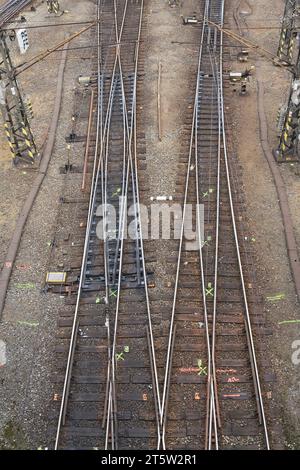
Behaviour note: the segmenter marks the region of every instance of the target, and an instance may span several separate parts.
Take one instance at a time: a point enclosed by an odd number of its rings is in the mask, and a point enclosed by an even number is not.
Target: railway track
[[[230,157],[227,142],[227,126],[224,111],[223,59],[224,51],[222,33],[209,27],[208,20],[223,26],[225,0],[206,0],[204,4],[204,16],[201,36],[196,91],[192,123],[192,129],[188,155],[181,158],[180,172],[184,163],[186,170],[186,180],[181,190],[184,214],[183,221],[191,217],[187,212],[188,205],[192,205],[201,247],[196,252],[184,238],[184,224],[182,224],[167,352],[167,359],[162,401],[163,416],[162,421],[164,442],[168,449],[185,448],[194,449],[245,448],[270,449],[268,425],[266,419],[262,387],[254,341],[250,284],[246,279],[243,266],[244,248],[240,241],[236,212],[240,216],[242,209],[236,190],[233,190]]]
[[[89,135],[84,172],[85,186],[90,186],[84,241],[82,252],[72,264],[72,276],[68,276],[66,308],[60,315],[55,399],[58,418],[54,449],[238,449],[243,448],[270,449],[270,444],[262,384],[267,378],[258,372],[262,363],[256,352],[254,336],[264,328],[261,312],[256,313],[250,277],[246,268],[249,261],[249,247],[243,243],[243,202],[227,135],[228,126],[224,111],[224,49],[222,32],[210,27],[208,21],[223,25],[225,0],[202,0],[203,21],[199,29],[199,55],[189,148],[180,156],[178,194],[182,195],[183,221],[196,220],[198,239],[194,247],[185,239],[185,223],[181,224],[181,235],[175,261],[177,266],[171,304],[169,328],[165,337],[160,325],[161,317],[152,306],[148,288],[154,286],[153,273],[146,269],[146,263],[155,262],[155,254],[149,248],[145,257],[139,207],[141,190],[146,191],[147,186],[139,171],[144,163],[138,148],[144,143],[139,121],[139,88],[142,84],[143,50],[144,1],[99,1],[97,7],[98,25],[95,34],[98,46],[98,58],[90,104]],[[132,217],[131,230],[135,237],[125,238],[126,214],[130,206]],[[183,182],[181,175],[184,167],[186,175]],[[115,213],[116,225],[111,225]]]
[[[92,128],[96,135],[96,141],[92,140],[87,172],[92,174],[90,200],[88,209],[85,242],[78,284],[74,283],[74,290],[78,294],[69,301],[75,303],[75,312],[72,327],[62,331],[62,337],[69,342],[67,365],[63,378],[63,391],[60,395],[60,410],[55,442],[55,448],[103,448],[108,449],[145,448],[155,448],[160,435],[158,418],[160,409],[152,326],[148,294],[149,275],[146,271],[139,213],[139,185],[137,151],[137,83],[139,79],[141,40],[144,4],[143,0],[136,2],[125,1],[98,1],[98,52],[97,83],[95,94],[97,114]],[[125,239],[124,235],[127,209],[132,205],[134,239]],[[116,214],[116,226],[99,236],[99,223],[107,224],[113,210]]]

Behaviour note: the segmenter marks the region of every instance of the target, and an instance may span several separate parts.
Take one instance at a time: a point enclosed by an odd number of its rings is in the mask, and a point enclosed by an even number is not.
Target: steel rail
[[[241,257],[239,241],[232,193],[227,144],[227,137],[225,125],[225,116],[223,86],[223,32],[221,29],[220,44],[221,52],[220,71],[219,75],[220,79],[221,116],[222,118],[222,134],[226,175],[232,223],[234,234],[235,243],[241,281],[245,311],[244,312],[244,318],[248,341],[249,352],[252,366],[253,368],[253,376],[257,393],[257,397],[259,408],[259,413],[261,416],[264,434],[267,450],[270,450],[270,445],[268,429],[265,413],[264,404],[261,385],[255,348],[248,302],[248,298],[245,283],[243,267]],[[222,15],[224,16],[224,12],[225,0],[223,0],[222,5],[223,11]]]
[[[214,281],[213,304],[212,319],[211,342],[211,369],[212,381],[214,389],[214,403],[210,404],[210,409],[208,413],[209,424],[208,443],[208,450],[212,450],[213,436],[215,439],[215,446],[218,450],[218,440],[217,433],[212,431],[212,424],[214,421],[214,429],[216,430],[215,419],[217,423],[217,427],[221,427],[220,409],[217,389],[216,366],[215,358],[216,340],[216,322],[217,308],[218,286],[218,265],[219,243],[220,208],[220,182],[221,184],[220,175],[221,153],[221,127],[219,94],[217,91],[218,109],[218,139],[217,162],[217,172],[216,195],[216,208],[215,239],[214,262]],[[211,61],[213,79],[216,79],[215,74],[214,65]],[[210,401],[213,402],[213,397],[211,394]]]
[[[106,227],[107,207],[107,192],[108,154],[108,143],[110,132],[112,113],[114,93],[110,105],[109,111],[110,117],[108,125],[107,138],[105,145],[105,161],[104,176],[105,182],[104,195],[104,227]],[[111,372],[111,360],[110,331],[108,333],[109,337],[109,341],[108,345],[109,355],[110,361],[108,365],[108,373],[107,377],[108,385],[109,400],[108,405],[107,412],[110,418],[111,426],[111,437],[113,443],[114,441],[114,431],[115,427],[113,421],[115,418],[112,412],[111,406],[114,402],[111,395],[112,391],[112,386],[110,378]],[[104,251],[106,255],[105,263],[106,262],[105,268],[106,276],[105,286],[106,292],[106,303],[109,304],[109,287],[110,283],[109,274],[109,251],[106,231],[104,231]],[[110,326],[109,327],[110,318],[108,314],[108,325],[107,327],[109,330]],[[105,449],[108,442],[108,436],[106,436],[106,440]],[[107,419],[107,431],[109,428],[109,422]],[[114,451],[114,444],[112,448]]]
[[[126,147],[126,136],[125,138],[126,131],[126,127],[128,127],[128,123],[126,123],[126,115],[124,105],[125,99],[122,98],[123,102],[123,118],[124,138],[123,161],[122,193],[122,197],[124,197],[125,177],[125,169]],[[118,260],[119,256],[120,237],[118,236],[115,251],[114,265],[113,270],[111,282],[114,286],[116,277]],[[120,48],[121,45],[126,44],[121,41],[122,37],[121,33],[122,29],[122,25],[121,27],[120,36],[118,32],[117,17],[116,7],[115,10],[115,31],[116,39],[115,37],[116,44]],[[123,88],[122,73],[121,75],[121,83]],[[122,213],[119,222],[119,228],[121,223]],[[140,280],[140,273],[138,268],[138,277]],[[108,149],[106,155],[106,163],[107,161],[107,155]],[[120,64],[120,60],[118,57],[118,61]],[[127,8],[127,1],[125,7]],[[119,235],[120,231],[119,229],[118,235]],[[137,263],[138,264],[139,259],[138,258]],[[127,132],[128,135],[128,129]],[[107,173],[107,167],[106,170]],[[105,193],[106,195],[106,190]],[[137,244],[138,246],[138,241]],[[138,248],[137,251],[138,253]]]
[[[122,92],[122,108],[123,130],[123,162],[122,185],[122,190],[121,197],[124,197],[126,173],[126,113],[124,105],[124,97]],[[118,49],[116,56],[117,65],[120,61],[119,59],[120,45],[122,37],[122,32],[124,27],[127,9],[128,5],[128,1],[125,2],[123,16],[120,32],[120,36],[118,32],[117,7],[115,1],[114,4],[115,30],[115,38]],[[114,285],[115,283],[116,274],[119,255],[120,230],[121,226],[122,212],[119,217],[119,228],[117,240],[113,265],[114,265],[112,275],[111,284]],[[109,139],[107,139],[106,160],[106,181],[107,179],[108,152],[109,144]],[[107,198],[107,186],[105,193]]]
[[[135,211],[137,215],[138,227],[138,233],[140,241],[140,245],[142,264],[142,268],[146,300],[148,323],[148,331],[152,364],[154,379],[154,392],[157,408],[160,416],[162,411],[161,404],[157,369],[154,342],[152,323],[150,305],[147,277],[145,257],[143,239],[143,230],[141,217],[140,204],[139,182],[138,177],[137,147],[137,121],[136,123],[137,115],[136,108],[137,104],[136,95],[137,82],[138,62],[138,51],[140,42],[141,30],[141,25],[140,23],[139,37],[136,46],[136,66],[134,87],[135,91],[133,104],[134,111],[132,114],[132,126],[134,130],[134,146],[133,150],[134,154],[134,169],[136,193],[136,204]],[[158,447],[159,445],[161,433],[160,432],[159,422],[157,419]],[[144,0],[142,0],[142,8],[144,4]]]
[[[100,35],[100,4],[101,0],[98,0],[97,17],[98,47],[98,96],[97,119],[96,143],[95,147],[93,171],[87,222],[83,255],[75,310],[68,356],[64,383],[60,410],[55,443],[55,450],[57,450],[62,426],[65,422],[65,417],[67,408],[70,384],[73,365],[76,342],[78,334],[79,320],[79,305],[81,297],[83,285],[85,277],[89,240],[97,192],[97,188],[99,179],[102,162],[104,145],[110,121],[110,109],[112,105],[113,95],[113,85],[117,61],[117,56],[118,46],[116,50],[116,54],[112,76],[108,103],[108,107],[103,130],[102,123],[103,116],[101,108],[101,104],[99,97],[101,89],[100,71],[100,45],[99,41]],[[100,153],[97,166],[97,159],[100,146]],[[99,140],[102,135],[102,141]]]
[[[105,399],[104,403],[102,424],[102,428],[105,428],[106,414],[108,409],[109,391],[110,384],[109,380],[110,374],[110,363],[111,365],[110,354],[111,350],[110,345],[110,322],[109,313],[107,309],[105,320],[105,325],[107,329],[107,365],[106,388]],[[107,255],[105,243],[104,239],[104,248],[103,252],[104,268],[105,294],[105,303],[108,304],[109,289],[109,285],[107,263]],[[100,99],[101,107],[100,111],[101,119],[100,117],[101,139],[101,155],[103,152],[103,109],[104,87],[104,72],[101,77],[101,90]],[[104,201],[105,200],[104,179],[104,163],[102,158],[100,163],[101,187],[101,200]],[[100,21],[98,27],[98,34],[99,52],[101,47],[100,34]],[[100,16],[100,2],[102,6],[102,1],[100,0],[98,3],[98,19]],[[98,67],[100,67],[100,51],[98,57]],[[106,220],[106,215],[105,213],[103,219]],[[100,78],[100,72],[98,72],[99,76]]]
[[[132,135],[134,120],[136,117],[135,113],[136,109],[135,107],[136,99],[136,94],[135,90],[136,88],[137,66],[138,57],[136,54],[136,63],[135,78],[133,98],[132,108],[131,115],[131,122],[129,126],[128,121],[128,116],[126,108],[126,104],[124,86],[122,67],[121,61],[119,59],[119,64],[123,95],[123,102],[125,107],[126,115],[126,129],[129,140],[129,152],[131,152],[132,137],[134,137],[134,145],[136,148],[136,135]],[[138,197],[135,186],[134,173],[136,176],[132,163],[132,157],[129,153],[129,161],[131,173],[132,188],[134,201],[135,213],[137,205],[136,197]],[[140,236],[136,237],[137,243],[137,253],[139,253],[140,247],[139,244],[140,240]],[[126,193],[125,197],[127,197],[128,185],[128,174],[127,172],[126,189]],[[122,217],[125,217],[125,207],[122,207]],[[138,235],[138,226],[136,223],[136,234]],[[123,205],[126,206],[126,198]],[[137,269],[139,269],[139,262],[137,265]],[[140,36],[140,29],[139,27],[139,38]],[[139,40],[138,38],[137,44],[139,44]],[[139,254],[137,255],[139,258]]]
[[[111,116],[114,97],[115,89],[115,84],[116,70],[118,61],[118,57],[123,30],[128,1],[126,0],[124,7],[121,27],[119,40],[120,41],[116,40],[116,46],[115,57],[112,75],[111,80],[111,86],[109,99],[108,104],[108,112],[105,126],[107,131],[104,135],[103,143],[103,147],[105,147],[105,158],[104,162],[105,168],[102,168],[102,176],[104,173],[104,183],[102,182],[103,193],[104,209],[104,227],[106,227],[107,207],[107,174],[108,152],[108,142],[110,130]],[[107,235],[105,231],[104,236],[105,267],[106,277],[106,298],[108,302],[109,282],[108,275],[109,269],[108,265],[109,259],[108,250],[109,248],[107,240]],[[117,32],[117,18],[115,14],[115,27]],[[104,70],[105,72],[105,65]]]
[[[111,370],[111,349],[110,340],[111,342],[110,333],[110,317],[108,312],[106,318],[108,338],[108,357],[107,380],[108,393],[109,397],[108,406],[107,411],[104,407],[104,412],[109,414],[110,418],[111,426],[111,436],[114,440],[114,429],[115,427],[112,421],[114,418],[112,411],[110,407],[112,402],[111,393],[111,384],[110,380]],[[114,90],[112,97],[112,99],[110,103],[109,112],[110,119],[109,119],[107,135],[105,146],[105,168],[101,164],[101,170],[104,174],[104,189],[102,188],[102,194],[104,193],[104,197],[102,196],[102,202],[104,199],[104,227],[106,227],[107,207],[107,178],[108,150],[108,141],[110,133],[110,128],[112,115],[113,99],[115,94]],[[109,249],[107,239],[107,235],[104,231],[104,252],[105,286],[105,300],[106,304],[109,304],[109,287],[110,283],[109,274]],[[104,414],[103,419],[104,423],[106,419],[106,415]],[[109,421],[107,419],[107,430],[109,425]],[[103,184],[103,180],[101,177],[101,181]]]
[[[134,142],[136,148],[136,134],[133,134],[134,127],[136,114],[136,106],[135,108],[136,100],[136,90],[137,82],[139,50],[141,31],[143,12],[142,8],[139,25],[138,36],[136,43],[135,57],[134,79],[133,92],[133,100],[131,108],[131,118],[129,123],[128,118],[127,106],[126,102],[125,91],[123,75],[121,59],[119,53],[119,66],[123,97],[125,121],[125,126],[127,134],[128,140],[129,151],[131,151],[132,139],[135,139]],[[136,212],[137,204],[137,200],[138,196],[136,192],[136,182],[134,176],[137,172],[137,168],[135,173],[132,160],[132,152],[129,160],[131,171],[131,178],[133,198],[133,204]],[[136,240],[136,256],[137,270],[138,284],[140,281],[140,263],[139,254],[140,248],[139,244],[141,240],[137,235]],[[138,222],[135,216],[136,230],[136,234],[138,234]],[[125,213],[123,215],[125,218]]]
[[[120,61],[120,54],[118,59],[120,74],[120,79],[122,90],[123,115],[124,123],[124,163],[123,168],[125,169],[126,145],[125,146],[126,139],[125,135],[127,135],[128,142],[127,143],[129,147],[131,145],[134,116],[135,109],[134,106],[134,102],[132,103],[131,116],[131,121],[129,124],[128,118],[128,114],[127,109],[123,75],[122,68],[121,59]],[[136,257],[137,271],[138,285],[140,282],[141,278],[140,269],[141,271],[139,255],[140,247],[139,245],[140,241],[140,237],[136,237]],[[115,254],[115,258],[112,281],[112,284],[114,284],[116,278],[117,270],[117,262],[119,255],[120,237],[118,237],[116,245]],[[132,160],[129,161],[131,168],[131,178],[133,198],[133,203],[135,209],[136,207],[136,191],[135,186],[134,173],[132,165]],[[125,172],[124,170],[123,174],[122,197],[127,197],[127,193],[124,193],[125,176]],[[126,213],[122,212],[124,208],[122,204],[120,217],[119,226],[122,219],[122,217],[126,217]],[[137,218],[135,218],[136,227],[136,231],[138,234],[138,225]],[[137,71],[136,69],[135,76],[136,78]],[[139,39],[136,43],[139,44]]]
[[[213,446],[217,451],[219,447],[218,436],[218,430],[221,426],[220,410],[218,397],[216,373],[215,354],[216,330],[216,314],[217,306],[218,284],[218,258],[219,236],[220,212],[220,186],[221,182],[220,175],[221,153],[221,124],[220,109],[219,94],[217,90],[218,125],[218,137],[217,160],[216,205],[217,209],[215,223],[215,240],[214,263],[214,284],[212,321],[211,342],[211,352],[208,367],[211,367],[209,375],[211,379],[210,386],[208,390],[207,411],[206,420],[208,428],[206,434],[206,448],[211,451]],[[216,67],[212,60],[212,53],[215,57],[218,45],[218,32],[216,29],[212,38],[211,29],[209,26],[210,13],[207,12],[207,50],[210,59],[213,81],[216,81]],[[212,91],[212,106],[215,100],[214,91]],[[211,2],[208,7],[209,11],[212,3]],[[220,50],[220,55],[223,53]],[[223,18],[221,22],[223,23]]]
[[[199,237],[199,253],[201,277],[202,292],[204,312],[204,319],[206,335],[206,339],[208,354],[208,363],[207,367],[208,371],[207,390],[207,406],[206,421],[205,444],[206,449],[210,450],[212,446],[212,436],[214,431],[216,449],[218,449],[218,433],[216,423],[216,403],[215,390],[213,382],[214,377],[212,373],[213,368],[211,351],[210,338],[208,319],[208,315],[205,289],[206,287],[203,256],[202,250],[203,242],[201,238],[201,223],[199,210],[200,206],[199,171],[198,132],[198,125],[199,119],[198,115],[199,111],[199,104],[201,107],[201,101],[198,94],[195,121],[195,163],[196,185],[197,215],[197,221]],[[209,47],[210,41],[210,32],[207,21],[209,18],[209,10],[211,5],[210,0],[205,5],[204,21],[203,22],[204,34],[207,29],[207,47]]]
[[[220,22],[221,24],[215,30],[220,32],[220,41],[219,70],[214,75],[214,79],[217,83],[218,95],[218,122],[219,127],[218,146],[220,151],[221,147],[220,136],[222,140],[226,172],[226,179],[230,203],[230,208],[240,273],[245,309],[245,324],[247,341],[250,357],[250,361],[254,383],[259,419],[263,426],[266,445],[269,450],[269,442],[267,424],[266,422],[264,408],[256,358],[251,324],[244,278],[242,264],[240,254],[240,250],[235,218],[228,158],[228,154],[226,140],[224,102],[223,87],[223,32],[222,27],[224,19],[224,14],[225,0],[222,0],[222,8]],[[213,364],[215,364],[216,325],[217,305],[217,292],[218,262],[218,245],[220,192],[217,196],[217,217],[216,232],[215,263],[214,275],[215,277],[215,287],[213,313],[212,350]],[[218,160],[217,175],[218,187],[219,189],[220,167],[220,163]],[[217,381],[214,367],[213,375],[216,395],[217,393]],[[210,52],[211,58],[213,58],[217,67],[216,55]],[[212,414],[212,407],[211,409],[210,423],[216,417]],[[218,405],[218,397],[216,402]]]
[[[216,418],[219,429],[221,426],[220,410],[217,386],[216,363],[215,357],[216,347],[216,324],[217,310],[218,288],[218,275],[219,253],[220,209],[221,162],[222,127],[221,104],[220,90],[218,84],[218,77],[219,71],[217,67],[215,55],[216,51],[216,46],[211,52],[210,44],[208,44],[208,48],[211,61],[213,79],[215,82],[217,89],[218,121],[218,139],[217,162],[217,177],[216,200],[216,219],[215,240],[214,263],[214,288],[213,303],[212,320],[211,343],[211,353],[212,359],[211,363],[212,369],[211,373],[213,377],[214,394],[215,398],[216,413],[212,414],[212,407],[210,408],[209,417],[209,438],[208,449],[212,449],[212,442],[213,438],[212,431],[212,423]],[[220,20],[222,27],[224,20],[224,8],[222,8]],[[219,63],[221,64],[223,51],[220,47],[219,56]],[[216,448],[218,448],[217,437],[215,434]],[[215,33],[219,33],[215,29]]]
[[[193,145],[195,144],[196,189],[197,193],[197,223],[201,278],[201,288],[203,300],[204,318],[208,359],[208,369],[207,386],[208,394],[207,401],[208,405],[207,418],[210,407],[215,414],[214,395],[214,389],[211,374],[211,352],[207,311],[205,287],[205,280],[202,251],[201,224],[199,209],[199,190],[198,171],[197,132],[198,101],[201,72],[201,68],[203,55],[204,39],[207,28],[207,23],[209,16],[209,12],[210,0],[205,0],[205,9],[200,43],[197,78],[193,115],[193,120],[188,159],[184,198],[184,202],[181,229],[178,256],[175,281],[175,285],[170,324],[165,372],[162,401],[162,411],[161,415],[162,437],[163,448],[166,448],[165,440],[167,419],[167,405],[170,388],[170,378],[172,365],[175,318],[179,284],[179,280],[184,234],[184,225],[186,214],[190,174],[191,162],[193,150]],[[209,420],[206,419],[206,428],[205,447],[207,447],[207,443],[209,428]],[[217,436],[217,429],[215,426],[215,433]],[[216,420],[212,421],[216,424]]]
[[[91,188],[89,201],[89,205],[85,238],[81,267],[78,290],[71,335],[65,375],[61,401],[61,405],[59,415],[54,450],[58,449],[62,426],[64,425],[68,401],[70,382],[73,365],[76,342],[78,334],[79,322],[79,305],[81,297],[83,285],[85,277],[90,233],[94,207],[95,207],[96,193],[97,183],[99,178],[101,162],[101,158],[103,151],[103,141],[105,137],[105,131],[108,117],[107,115],[103,132],[100,125],[102,117],[101,109],[101,105],[99,101],[99,93],[98,95],[97,118],[96,138]],[[98,78],[97,82],[98,92],[100,89],[101,84],[100,77],[100,45],[98,39]],[[98,0],[97,16],[98,18],[97,26],[98,38],[100,37],[99,5],[101,0]],[[98,160],[99,146],[100,148],[100,155]],[[102,140],[100,143],[100,138],[102,135]]]
[[[115,450],[116,445],[115,440],[115,428],[117,428],[116,416],[117,416],[116,404],[115,395],[115,390],[112,386],[111,377],[111,365],[112,361],[111,350],[111,346],[109,346],[110,351],[109,356],[110,362],[108,366],[109,374],[107,378],[109,386],[109,404],[107,412],[110,416],[110,420],[107,420],[107,432],[105,442],[105,449],[107,449],[108,441],[108,435],[109,429],[111,429],[111,436],[112,446],[112,450]],[[108,165],[109,143],[110,129],[111,125],[111,121],[110,119],[109,128],[107,134],[106,148],[105,155],[105,198],[104,203],[105,221],[107,214],[107,185]],[[106,289],[108,293],[106,299],[106,300],[109,305],[109,288],[111,280],[109,279],[110,275],[109,270],[109,243],[107,240],[107,234],[105,231],[105,239],[106,267],[107,278]],[[124,142],[123,159],[123,175],[125,170],[125,144]],[[117,260],[118,256],[117,250],[115,250],[115,261]],[[113,100],[112,99],[110,113],[112,113]],[[124,182],[123,180],[122,189],[122,194],[124,190]],[[106,231],[106,221],[104,225]],[[109,422],[111,422],[111,428],[109,426]],[[123,122],[124,120],[124,111],[123,113]],[[120,231],[120,222],[119,224],[119,233]],[[112,406],[114,406],[114,413],[112,407]],[[111,320],[108,318],[108,322]]]
[[[117,48],[115,54],[115,57],[111,80],[111,84],[110,89],[108,103],[108,109],[106,113],[105,123],[103,123],[103,103],[104,81],[105,65],[107,58],[107,56],[103,65],[103,70],[101,80],[101,111],[100,109],[101,117],[101,150],[98,170],[101,175],[102,201],[104,201],[104,205],[105,209],[103,214],[104,226],[106,226],[106,208],[107,204],[106,197],[107,196],[106,189],[106,172],[103,165],[106,164],[106,153],[104,159],[104,149],[106,149],[107,133],[109,133],[113,99],[114,97],[114,84],[117,61]],[[104,262],[105,284],[105,300],[108,304],[109,292],[108,265],[108,251],[106,238],[104,238]],[[100,4],[103,5],[102,0],[98,0],[98,41],[99,45],[98,62],[98,67],[100,68],[101,58],[100,23],[100,19],[101,15],[100,10]],[[116,43],[113,47],[119,46]],[[100,77],[100,70],[99,75]]]
[[[144,1],[142,0],[141,5],[137,44],[135,54],[135,67],[133,91],[133,98],[131,114],[131,122],[129,126],[122,68],[121,56],[119,51],[118,58],[123,99],[123,105],[125,109],[126,123],[126,130],[128,141],[128,160],[126,176],[125,191],[120,213],[121,232],[120,245],[120,255],[115,316],[114,331],[113,348],[111,356],[112,360],[111,373],[112,371],[112,388],[110,386],[111,394],[115,388],[115,357],[120,301],[124,244],[124,236],[129,178],[129,174],[131,171],[132,181],[132,189],[134,200],[135,213],[138,219],[138,224],[136,227],[137,234],[138,248],[141,252],[143,275],[147,309],[149,345],[150,351],[151,367],[154,377],[152,377],[154,385],[155,407],[159,414],[161,409],[160,400],[158,378],[154,345],[153,331],[152,324],[148,291],[147,278],[143,245],[142,226],[140,216],[140,209],[139,192],[137,171],[136,136],[136,96],[139,50],[144,5]],[[158,443],[160,440],[159,415],[157,418],[157,427]],[[133,142],[134,162],[132,158],[132,144]],[[113,406],[113,399],[109,401]],[[106,443],[108,443],[108,439],[106,435]]]
[[[112,451],[117,446],[115,429],[117,429],[116,414],[116,409],[115,390],[112,383],[111,378],[112,356],[110,334],[109,332],[109,340],[108,344],[109,356],[109,360],[107,374],[108,400],[108,405],[106,410],[104,410],[103,422],[106,422],[105,449],[108,449],[109,435],[112,443]],[[114,101],[116,84],[115,79],[118,61],[119,50],[118,31],[117,13],[114,7],[114,26],[116,38],[116,52],[113,72],[111,86],[112,84],[114,92],[111,98],[110,105],[110,118],[108,130],[106,137],[105,148],[105,168],[103,168],[104,172],[104,187],[103,191],[104,195],[104,227],[106,227],[107,205],[107,187],[108,165],[109,139],[112,113],[113,101]],[[109,276],[109,244],[106,231],[104,232],[104,251],[106,255],[105,265],[106,275],[106,300],[109,304],[109,285],[110,281]],[[124,6],[121,25],[120,37],[121,39],[122,35],[127,9],[127,1]],[[123,168],[125,164],[125,130],[124,132]],[[110,319],[108,315],[107,322],[107,327],[110,328]],[[122,193],[124,190],[124,184],[122,184]],[[123,123],[124,121],[124,112],[123,114]]]
[[[114,354],[113,350],[114,346],[110,347],[110,360],[108,382],[109,380],[109,397],[107,413],[107,421],[105,441],[105,449],[108,449],[109,439],[109,434],[111,439],[112,450],[118,449],[117,436],[117,408],[116,393],[114,377],[114,370],[113,366],[114,362]],[[116,52],[114,71],[116,74],[117,66],[119,64],[120,44],[124,28],[128,4],[128,0],[125,1],[124,7],[120,31],[120,34],[118,31],[117,8],[116,1],[114,0],[114,13],[115,31],[117,47]],[[124,124],[125,120],[124,97],[122,89],[122,116],[124,129],[123,134],[123,164],[122,187],[122,195],[126,192],[126,188],[124,188],[125,179],[124,177],[126,172],[125,168],[126,160],[126,133]],[[109,145],[109,139],[110,129],[107,135],[105,161],[105,207],[104,212],[107,213],[107,185],[108,167]],[[115,254],[115,259],[119,257],[117,251]],[[113,100],[111,102],[111,111],[112,113]],[[119,219],[119,233],[120,231],[120,223],[121,223]],[[105,231],[105,240],[107,240],[107,236]],[[122,209],[120,217],[122,221]]]
[[[115,80],[117,61],[117,49],[116,51],[111,80],[107,109],[104,124],[103,120],[103,75],[105,71],[105,64],[104,62],[102,76],[101,73],[101,60],[100,25],[100,3],[102,6],[102,1],[98,0],[98,72],[98,89],[100,89],[99,101],[100,111],[100,139],[101,145],[100,150],[100,154],[94,188],[94,199],[95,199],[99,181],[99,177],[101,174],[102,201],[104,201],[105,208],[103,216],[104,226],[106,226],[106,207],[107,205],[105,184],[106,186],[106,169],[104,169],[104,165],[107,159],[107,144],[110,131],[110,126],[112,114],[112,109],[115,91]],[[110,339],[109,316],[107,313],[106,318],[108,340],[108,356],[107,379],[107,391],[104,404],[104,413],[102,425],[104,428],[105,424],[108,402],[107,396],[110,392],[109,375],[110,377],[110,364],[109,360],[110,356]],[[108,304],[109,294],[109,286],[108,271],[107,267],[108,263],[107,258],[106,238],[104,238],[104,262],[105,284],[105,303]],[[88,212],[93,216],[93,210]],[[112,413],[111,413],[111,419],[113,418]],[[113,424],[111,429],[114,429]],[[112,435],[115,433],[112,430]],[[107,56],[105,60],[106,63]]]
[[[137,167],[138,169],[137,152],[137,112],[136,108],[137,104],[136,96],[135,94],[134,105],[134,114],[133,112],[134,120],[133,124],[134,132],[134,159],[137,200],[137,211],[140,241],[141,256],[142,262],[142,270],[143,274],[145,291],[148,322],[148,334],[151,351],[152,362],[152,366],[154,377],[154,385],[156,405],[160,418],[162,414],[162,407],[160,395],[158,376],[157,365],[155,351],[152,323],[150,305],[147,277],[145,257],[143,238],[143,227],[141,218],[138,174]],[[159,449],[161,444],[161,433],[160,422],[157,418],[157,437],[158,435],[157,449]],[[138,62],[136,62],[135,85],[135,90],[137,85],[137,76]],[[141,28],[140,29],[139,38],[136,46],[138,50],[140,42]],[[142,4],[144,4],[144,0],[142,0]]]

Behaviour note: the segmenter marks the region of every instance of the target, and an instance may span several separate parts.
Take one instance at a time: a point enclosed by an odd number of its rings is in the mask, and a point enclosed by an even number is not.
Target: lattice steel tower
[[[13,161],[16,165],[19,161],[33,163],[37,153],[36,147],[30,126],[28,116],[28,106],[22,97],[18,83],[15,74],[15,70],[12,64],[8,46],[6,40],[6,36],[4,32],[0,30],[0,107],[3,118],[5,131],[8,141]]]
[[[298,53],[296,62],[291,71],[293,75],[291,83],[289,97],[286,105],[279,111],[278,128],[280,139],[278,148],[274,151],[274,155],[277,161],[280,162],[299,161],[300,125],[300,50],[298,47]]]
[[[293,62],[293,57],[294,47],[296,40],[297,32],[299,31],[300,23],[300,0],[286,0],[285,10],[282,22],[282,27],[280,37],[279,45],[277,53],[279,59],[284,63],[289,64]]]
[[[57,0],[47,0],[47,4],[48,12],[51,13],[58,14],[58,13],[60,9],[59,1]]]

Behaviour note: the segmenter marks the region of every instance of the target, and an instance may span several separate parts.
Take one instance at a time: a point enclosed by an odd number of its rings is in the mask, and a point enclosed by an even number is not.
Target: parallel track
[[[191,134],[188,154],[181,157],[180,170],[185,164],[186,176],[184,186],[178,189],[183,196],[184,220],[193,216],[199,233],[198,248],[191,249],[184,236],[184,223],[181,228],[174,293],[167,346],[166,363],[158,362],[164,370],[164,381],[160,391],[154,343],[159,327],[151,314],[148,287],[151,273],[147,272],[139,208],[140,182],[139,178],[137,92],[141,62],[140,55],[144,1],[99,1],[97,8],[98,23],[97,30],[98,56],[93,106],[97,111],[93,120],[88,163],[91,186],[83,253],[78,281],[74,283],[68,303],[76,307],[71,327],[61,331],[61,352],[68,350],[66,370],[60,370],[58,382],[63,381],[62,393],[58,391],[60,411],[54,448],[83,449],[97,448],[112,449],[198,449],[243,448],[248,446],[250,437],[252,447],[260,449],[270,447],[261,383],[254,343],[248,282],[243,269],[245,249],[240,243],[239,228],[235,217],[243,211],[233,188],[224,106],[223,61],[223,33],[209,26],[208,21],[223,25],[225,0],[203,0],[204,19],[200,34],[200,46]],[[113,233],[108,228],[103,240],[99,239],[99,223],[109,224],[112,209],[117,213],[117,226]],[[134,240],[124,238],[127,210],[132,205]],[[188,213],[188,203],[193,205],[193,213]],[[199,207],[201,203],[204,209],[204,220]]]

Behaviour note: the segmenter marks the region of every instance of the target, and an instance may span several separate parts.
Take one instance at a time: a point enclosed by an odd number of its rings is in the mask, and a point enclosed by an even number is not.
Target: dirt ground
[[[0,340],[6,344],[7,363],[0,368],[0,399],[1,403],[0,426],[0,448],[33,448],[48,445],[46,434],[49,403],[52,391],[50,374],[57,315],[63,300],[52,295],[45,295],[41,289],[51,254],[50,244],[54,237],[59,209],[58,197],[63,193],[64,178],[58,168],[66,162],[66,149],[65,136],[70,133],[76,78],[91,68],[90,52],[69,52],[64,81],[64,94],[55,148],[45,180],[26,226],[9,289],[3,320],[0,324]],[[253,237],[256,241],[258,287],[265,300],[265,308],[267,319],[275,334],[269,339],[269,349],[277,376],[276,393],[283,407],[287,448],[300,448],[300,367],[292,364],[292,342],[300,339],[300,324],[278,324],[286,320],[299,319],[299,309],[287,257],[286,246],[277,197],[270,171],[261,149],[257,105],[257,81],[261,80],[265,86],[265,108],[268,119],[270,146],[276,146],[276,122],[277,110],[288,90],[289,82],[288,74],[260,57],[250,55],[250,64],[257,66],[246,97],[232,93],[232,103],[229,110],[233,115],[236,149],[243,167],[247,210]],[[198,0],[183,0],[177,8],[169,8],[167,0],[149,0],[147,4],[148,36],[144,81],[147,112],[145,118],[147,153],[147,171],[150,186],[149,198],[163,195],[176,197],[176,182],[184,119],[190,103],[190,87],[193,82],[197,56],[197,28],[182,26],[180,16],[199,11]],[[34,170],[19,170],[11,166],[10,154],[2,133],[0,134],[0,265],[4,258],[17,216],[35,176]],[[35,117],[32,125],[39,149],[44,142],[49,124],[56,90],[56,78],[61,55],[57,53],[19,77],[22,89],[32,100]],[[249,29],[245,31],[247,36],[276,54],[279,37],[279,24],[284,8],[284,0],[248,0],[241,2],[240,10],[245,16]],[[93,17],[95,3],[91,0],[61,0],[61,7],[68,11],[60,18],[49,17],[44,2],[37,2],[37,12],[24,11],[28,24],[57,23],[64,21],[84,21]],[[64,39],[66,33],[79,30],[78,26],[34,29],[29,32],[30,48],[28,58]],[[300,183],[297,166],[286,165],[280,168],[287,186],[297,239],[300,245]],[[173,277],[166,262],[169,255],[167,242],[161,241],[157,246],[156,283],[162,287]],[[157,75],[159,60],[162,65],[162,143],[157,139]],[[235,27],[232,11],[238,0],[227,0],[226,5],[228,26]],[[73,45],[89,45],[91,39],[87,33]],[[16,49],[16,45],[12,44],[13,60],[17,64],[21,59]],[[266,297],[282,294],[282,300],[269,302]],[[82,150],[80,146],[72,158],[82,158]],[[253,29],[268,24],[276,29]]]

